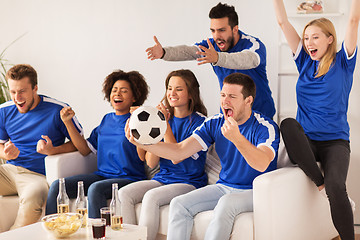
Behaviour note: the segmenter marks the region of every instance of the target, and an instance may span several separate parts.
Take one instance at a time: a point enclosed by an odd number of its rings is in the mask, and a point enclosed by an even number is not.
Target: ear
[[[249,105],[251,108],[251,104],[252,104],[254,100],[252,96],[248,96],[245,100],[246,105]]]
[[[38,85],[35,85],[34,89],[33,89],[36,93],[38,90]]]
[[[328,39],[328,43],[329,45],[333,43],[334,39],[335,38],[331,35]]]
[[[234,28],[232,30],[234,34],[238,32],[239,28],[237,24],[235,27],[234,25]]]

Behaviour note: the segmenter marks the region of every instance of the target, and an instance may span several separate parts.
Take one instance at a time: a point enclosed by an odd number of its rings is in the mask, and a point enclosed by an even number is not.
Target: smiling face
[[[225,83],[221,91],[221,98],[220,96],[221,107],[224,114],[225,118],[231,117],[240,124],[244,123],[251,115],[251,104],[253,100],[252,96],[244,98],[244,95],[242,93],[243,86],[236,84],[231,84]]]
[[[17,108],[20,113],[26,113],[33,109],[37,106],[40,101],[40,97],[36,94],[38,89],[37,84],[33,89],[28,77],[24,77],[23,79],[17,80],[8,79],[8,83],[11,97],[12,100],[15,104]]]
[[[304,40],[303,38],[304,45],[308,52],[312,60],[315,60],[320,61],[322,58],[326,53],[329,47],[334,40],[333,36],[326,36],[325,34],[320,27],[314,25],[310,25],[305,29],[304,34]]]
[[[128,82],[124,80],[119,80],[114,83],[110,95],[110,102],[116,113],[116,115],[123,115],[129,113],[130,109],[130,108],[135,101],[129,82]]]
[[[175,108],[175,113],[177,109],[188,110],[190,95],[189,97],[188,89],[185,82],[181,77],[177,76],[172,76],[169,80],[168,86],[166,92],[167,99],[171,107]]]
[[[238,42],[239,38],[238,30],[238,26],[231,28],[228,21],[228,17],[223,17],[225,18],[217,18],[211,19],[210,29],[214,40],[217,45],[220,49],[222,52],[227,51],[231,48]]]

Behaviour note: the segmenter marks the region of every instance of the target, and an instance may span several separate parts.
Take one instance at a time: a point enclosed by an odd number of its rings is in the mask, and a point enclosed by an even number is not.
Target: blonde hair
[[[321,59],[316,73],[316,77],[320,77],[326,74],[329,70],[336,56],[337,41],[336,32],[333,23],[329,20],[325,18],[320,18],[311,21],[305,26],[303,31],[302,38],[302,43],[306,52],[309,54],[305,46],[304,41],[305,30],[310,26],[316,26],[320,28],[324,34],[328,37],[332,36],[333,40],[331,44],[329,45],[327,50],[323,57]]]

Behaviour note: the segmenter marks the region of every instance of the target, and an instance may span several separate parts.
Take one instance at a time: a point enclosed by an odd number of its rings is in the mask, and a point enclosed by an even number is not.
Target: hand
[[[162,46],[156,37],[155,35],[154,37],[155,44],[154,46],[147,49],[146,50],[148,57],[148,59],[152,60],[159,59],[164,55],[164,51]]]
[[[234,143],[235,141],[235,140],[239,139],[239,135],[241,134],[239,130],[237,122],[231,117],[228,117],[225,121],[222,127],[221,126],[221,131],[225,138]]]
[[[129,142],[137,146],[138,144],[134,139],[134,138],[130,133],[129,123],[129,119],[128,119],[125,126],[125,134],[126,138],[130,141]]]
[[[198,58],[197,57],[198,65],[201,65],[207,63],[217,63],[218,59],[218,53],[214,48],[209,39],[207,39],[207,42],[209,46],[209,48],[207,48],[203,46],[199,45],[199,48],[204,51],[195,53],[199,55],[204,55],[204,57]]]
[[[4,152],[6,160],[12,160],[16,159],[19,155],[20,152],[18,148],[13,144],[11,140],[10,140],[4,144]]]
[[[130,109],[130,114],[132,114],[135,110],[139,108],[139,106],[131,106]]]
[[[65,123],[71,121],[74,116],[75,116],[75,112],[73,111],[71,107],[64,107],[60,112],[60,116],[62,121]]]
[[[164,114],[166,121],[168,121],[170,117],[170,113],[169,108],[168,110],[162,102],[160,102],[157,106],[156,108]]]
[[[37,152],[46,155],[51,155],[52,149],[53,151],[54,147],[51,140],[48,136],[44,135],[40,136],[43,138],[43,139],[40,139],[37,143],[37,147],[36,148]],[[42,140],[44,139],[45,139],[46,140]]]

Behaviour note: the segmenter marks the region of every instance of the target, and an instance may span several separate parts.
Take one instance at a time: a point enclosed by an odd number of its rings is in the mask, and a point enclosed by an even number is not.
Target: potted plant
[[[8,60],[4,58],[6,50],[13,44],[18,40],[26,34],[23,34],[8,45],[5,49],[1,51],[0,56],[0,100],[0,104],[1,104],[11,99],[10,96],[8,85],[7,80],[6,82],[5,76],[7,71],[7,67],[12,65],[10,64],[9,64]],[[6,162],[6,161],[0,158],[0,164],[2,164]]]
[[[0,100],[0,104],[10,100],[10,96],[8,86],[8,84],[5,78],[6,73],[7,71],[7,67],[13,65],[9,63],[7,59],[5,59],[5,53],[8,48],[25,35],[26,34],[23,34],[8,45],[5,49],[1,51],[0,56]]]

